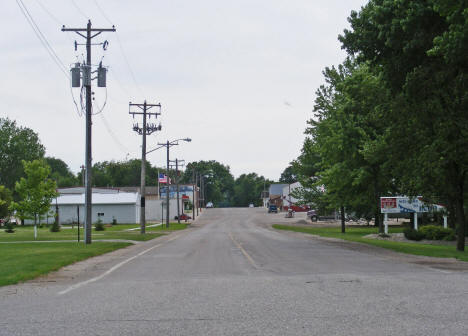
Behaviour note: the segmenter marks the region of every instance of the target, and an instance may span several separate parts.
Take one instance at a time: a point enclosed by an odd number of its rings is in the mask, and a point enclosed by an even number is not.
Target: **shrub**
[[[116,225],[117,223],[117,221],[114,217],[112,220],[112,225]]]
[[[104,231],[105,229],[105,228],[103,224],[101,219],[100,218],[96,221],[95,226],[95,231]]]
[[[424,238],[424,234],[412,228],[406,228],[404,231],[404,235],[407,239],[412,240],[419,241],[423,239]]]
[[[421,227],[420,232],[424,235],[425,239],[431,240],[455,240],[451,237],[455,238],[455,235],[453,230],[448,228],[445,228],[441,226],[433,225],[429,225]],[[449,239],[444,238],[449,237]]]
[[[13,233],[16,231],[13,229],[13,225],[9,220],[5,225],[5,232],[8,233]]]
[[[49,230],[51,231],[49,232],[59,232],[60,230],[60,226],[57,220],[57,216],[55,219],[55,220],[51,226]]]

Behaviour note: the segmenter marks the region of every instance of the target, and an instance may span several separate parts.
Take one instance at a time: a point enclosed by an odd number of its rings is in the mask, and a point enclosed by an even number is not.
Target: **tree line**
[[[324,83],[316,92],[313,115],[307,123],[306,136],[300,156],[289,167],[305,188],[299,193],[303,200],[330,207],[347,209],[362,217],[373,218],[383,233],[379,197],[395,195],[422,196],[426,202],[446,205],[450,226],[457,229],[457,250],[464,250],[466,223],[468,155],[468,19],[467,1],[440,0],[402,1],[370,0],[366,5],[349,16],[350,29],[346,29],[338,38],[348,55],[341,65],[328,67],[323,71]]]
[[[26,196],[25,190],[32,187],[21,179],[35,179],[37,183],[46,183],[48,195],[56,195],[50,190],[59,187],[70,187],[83,186],[83,171],[74,174],[65,162],[58,158],[45,156],[45,147],[41,144],[38,134],[31,129],[17,125],[16,121],[5,118],[0,118],[0,218],[6,218],[12,208],[12,202],[20,203]],[[268,188],[271,181],[254,173],[244,174],[235,179],[231,173],[229,167],[213,160],[189,163],[184,171],[177,173],[172,169],[168,172],[174,184],[176,179],[181,183],[194,183],[196,178],[199,185],[203,184],[205,197],[205,203],[211,201],[217,206],[247,206],[251,203],[261,205],[260,195],[264,188]],[[97,187],[109,187],[140,186],[140,178],[141,160],[137,159],[122,161],[106,161],[94,163],[92,169],[92,186]],[[158,173],[166,173],[166,168],[153,166],[147,161],[146,172],[147,186],[158,186]],[[39,216],[43,215],[45,205],[41,207]],[[33,177],[34,171],[42,173]]]

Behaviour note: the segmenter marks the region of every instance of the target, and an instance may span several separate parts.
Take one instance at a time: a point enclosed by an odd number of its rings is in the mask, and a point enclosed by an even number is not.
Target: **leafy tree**
[[[299,179],[304,188],[296,191],[295,195],[305,203],[312,202],[322,213],[340,207],[342,214],[345,206],[348,212],[353,211],[359,216],[368,218],[372,215],[376,219],[376,223],[383,232],[379,204],[380,196],[390,190],[392,180],[385,168],[386,158],[386,126],[383,115],[388,107],[389,100],[388,93],[380,78],[372,73],[368,66],[356,64],[351,58],[336,68],[327,68],[324,72],[326,84],[317,89],[314,110],[314,117],[308,121],[309,127],[305,130],[308,137],[304,143],[301,156],[293,163],[299,173]]]
[[[11,212],[9,208],[12,201],[12,194],[10,190],[4,186],[0,184],[0,219],[3,219],[9,217],[10,213]]]
[[[272,181],[266,179],[262,176],[259,176],[255,173],[241,174],[235,181],[234,188],[233,205],[241,207],[247,206],[251,203],[257,206],[262,205],[261,194],[264,188],[268,188]]]
[[[71,187],[79,185],[79,181],[77,178],[69,168],[67,164],[62,160],[57,158],[51,157],[45,157],[45,162],[50,166],[51,170],[50,178],[56,181],[58,187]]]
[[[399,181],[402,191],[413,196],[421,194],[431,201],[440,201],[448,203],[457,226],[457,250],[464,250],[465,234],[465,210],[468,163],[468,112],[468,76],[467,41],[468,37],[467,22],[467,2],[450,0],[400,1],[372,0],[359,12],[352,12],[350,18],[351,30],[346,30],[340,38],[344,48],[362,62],[369,62],[375,72],[381,73],[392,94],[393,106],[386,116],[389,126],[388,132],[390,145],[388,153],[395,166],[393,170]]]
[[[298,180],[295,170],[294,165],[292,164],[290,164],[282,173],[279,180],[280,183],[284,183],[291,184],[297,182]]]
[[[22,160],[30,161],[44,157],[45,150],[44,146],[41,144],[37,134],[32,130],[28,128],[18,126],[15,121],[13,121],[7,118],[0,118],[0,185],[4,185],[11,190],[15,187],[15,181],[18,181],[24,174],[23,166],[21,164]]]
[[[110,161],[98,162],[93,165],[92,174],[92,185],[98,187],[112,187],[135,186],[139,186],[141,181],[141,160],[137,159],[126,161]],[[151,162],[146,161],[146,185],[151,186],[157,185],[158,177],[158,170],[165,173],[167,171],[163,168],[159,168],[151,166]],[[81,181],[83,177],[82,172],[78,172],[78,180]]]
[[[206,202],[211,201],[216,206],[228,206],[232,199],[234,183],[234,178],[230,172],[230,168],[216,161],[213,160],[209,161],[200,161],[187,164],[185,172],[181,180],[184,183],[193,183],[193,174],[195,173],[203,176],[205,189],[205,198]]]
[[[51,169],[45,162],[44,160],[36,160],[29,162],[23,160],[23,165],[26,176],[26,178],[21,178],[19,182],[16,183],[15,189],[21,198],[21,200],[17,202],[12,202],[11,208],[17,211],[21,219],[29,219],[34,220],[34,224],[36,227],[38,219],[39,220],[50,211],[50,205],[53,198],[58,196],[56,189],[56,185],[55,181],[49,178]]]

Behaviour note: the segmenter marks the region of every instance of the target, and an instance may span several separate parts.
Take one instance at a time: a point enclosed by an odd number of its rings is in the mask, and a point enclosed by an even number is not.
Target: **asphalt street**
[[[192,228],[68,267],[46,278],[0,289],[0,335],[348,335],[468,335],[468,272],[444,268],[415,257],[411,260],[394,253],[381,252],[376,248],[360,248],[354,244],[338,243],[299,234],[275,231],[266,225],[279,217],[266,214],[265,209],[207,209]]]

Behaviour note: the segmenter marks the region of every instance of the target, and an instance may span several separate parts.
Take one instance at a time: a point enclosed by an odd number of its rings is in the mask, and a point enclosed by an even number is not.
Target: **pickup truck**
[[[278,209],[276,205],[270,205],[268,208],[268,213],[273,213],[271,212],[278,213]]]

